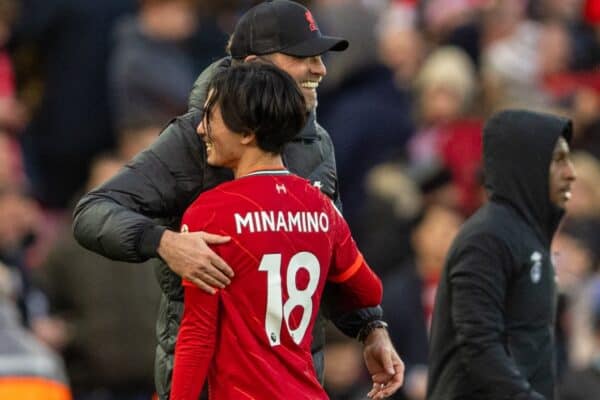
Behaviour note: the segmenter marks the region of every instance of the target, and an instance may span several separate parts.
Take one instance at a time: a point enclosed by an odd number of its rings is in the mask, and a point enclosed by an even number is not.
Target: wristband
[[[388,325],[385,321],[379,320],[373,320],[365,325],[365,326],[361,328],[357,336],[357,340],[363,343],[366,339],[375,329],[379,329],[384,328],[385,330],[388,326]]]

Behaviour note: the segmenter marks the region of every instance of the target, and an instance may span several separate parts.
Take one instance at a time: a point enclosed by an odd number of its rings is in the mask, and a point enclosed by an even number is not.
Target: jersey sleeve
[[[354,240],[351,235],[348,225],[336,209],[332,214],[333,240],[333,250],[332,263],[329,271],[328,282],[339,285],[339,289],[344,295],[344,303],[347,309],[352,309],[375,306],[380,304],[382,299],[382,285],[380,280],[367,264],[362,254],[358,249]]]
[[[185,285],[184,312],[177,339],[171,392],[170,400],[197,400],[206,381],[208,370],[212,360],[216,343],[217,328],[220,297],[220,293],[213,295],[208,294],[195,287]]]

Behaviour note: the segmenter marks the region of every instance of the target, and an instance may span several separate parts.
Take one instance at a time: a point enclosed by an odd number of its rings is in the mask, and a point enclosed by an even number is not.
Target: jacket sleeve
[[[85,195],[76,206],[73,225],[74,236],[81,245],[93,251],[112,259],[130,262],[141,262],[157,255],[156,251],[163,232],[167,226],[175,226],[186,208],[193,200],[201,188],[205,177],[204,159],[205,155],[200,138],[195,134],[195,127],[200,117],[198,112],[192,112],[171,122],[157,139],[154,144],[139,154],[115,176],[104,184]]]
[[[509,249],[502,241],[491,236],[479,235],[476,242],[472,241],[460,251],[450,270],[449,278],[451,297],[451,315],[454,322],[460,350],[459,354],[466,371],[472,378],[472,382],[480,382],[482,388],[493,389],[495,398],[536,399],[545,399],[542,395],[533,391],[529,383],[520,373],[514,360],[504,346],[503,339],[505,334],[504,315],[505,311],[504,307],[508,282],[511,278],[514,263]]]

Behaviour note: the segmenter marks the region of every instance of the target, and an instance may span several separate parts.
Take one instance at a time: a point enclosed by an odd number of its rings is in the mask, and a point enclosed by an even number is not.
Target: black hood
[[[570,143],[573,125],[569,119],[547,114],[520,110],[506,110],[493,115],[486,124],[483,135],[483,153],[485,184],[490,193],[491,200],[508,203],[532,225],[542,240],[549,244],[562,216],[564,211],[551,203],[549,195],[549,170],[555,145],[561,135]]]

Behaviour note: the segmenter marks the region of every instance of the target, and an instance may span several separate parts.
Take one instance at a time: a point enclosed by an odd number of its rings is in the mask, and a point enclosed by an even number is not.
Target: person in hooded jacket
[[[427,398],[431,400],[478,399],[555,400],[555,358],[554,333],[557,298],[556,276],[550,253],[550,244],[564,211],[564,207],[571,195],[570,187],[576,176],[569,155],[569,144],[572,133],[571,121],[557,116],[519,110],[506,110],[493,115],[486,124],[483,135],[483,155],[486,187],[490,195],[490,201],[478,210],[464,225],[450,249],[437,294],[430,339],[428,390]]]
[[[204,232],[176,233],[181,217],[186,209],[200,193],[232,178],[231,171],[206,165],[206,146],[195,131],[201,119],[209,82],[218,71],[235,63],[260,60],[272,63],[289,73],[299,84],[309,106],[306,125],[297,137],[285,146],[282,156],[285,165],[292,172],[310,181],[340,205],[333,147],[330,136],[316,121],[316,88],[327,72],[320,55],[330,50],[343,51],[348,45],[347,40],[322,35],[310,11],[294,1],[280,0],[263,2],[247,11],[238,22],[229,45],[230,56],[213,63],[198,78],[190,95],[188,113],[173,120],[150,147],[138,155],[113,178],[84,196],[75,209],[73,227],[75,237],[81,245],[104,256],[121,261],[140,262],[153,258],[157,259],[156,274],[163,293],[157,323],[158,343],[155,362],[155,382],[158,396],[162,400],[169,398],[175,344],[183,309],[181,276],[209,293],[230,283],[233,271],[208,245],[227,242],[229,238]],[[380,374],[394,381],[392,392],[401,387],[403,376],[403,364],[393,346],[382,319],[382,307],[360,308],[347,313],[339,313],[339,307],[345,300],[326,288],[323,309],[328,309],[333,322],[342,332],[363,342],[366,365],[371,375]],[[318,377],[322,380],[323,370],[324,322],[320,316],[313,331],[312,353]],[[394,365],[402,365],[400,376],[395,373]]]

